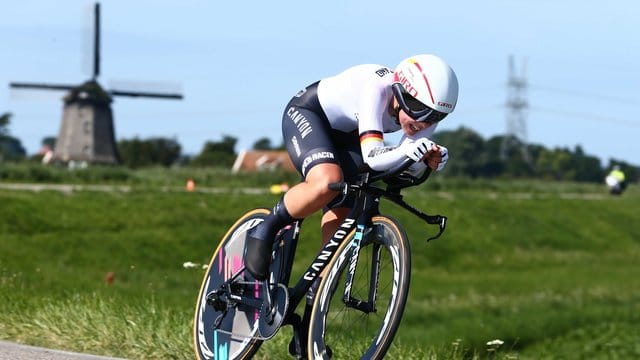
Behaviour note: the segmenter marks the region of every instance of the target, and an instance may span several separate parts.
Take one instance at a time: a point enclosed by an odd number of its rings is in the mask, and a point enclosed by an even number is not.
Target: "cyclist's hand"
[[[448,150],[446,147],[434,144],[427,155],[425,161],[431,169],[439,171],[443,169],[448,160]]]
[[[431,140],[424,138],[420,138],[416,140],[417,141],[404,143],[405,153],[408,157],[417,162],[422,160],[425,156],[435,145]]]

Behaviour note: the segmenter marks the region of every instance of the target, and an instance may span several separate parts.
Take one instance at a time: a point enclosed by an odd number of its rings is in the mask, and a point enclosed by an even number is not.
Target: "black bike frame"
[[[380,249],[375,249],[372,261],[370,294],[366,303],[360,300],[353,299],[349,295],[359,251],[359,243],[364,237],[366,229],[372,227],[372,218],[380,214],[379,207],[380,198],[384,197],[409,211],[429,223],[439,225],[440,229],[439,234],[426,240],[438,238],[445,229],[446,217],[438,215],[428,215],[416,209],[405,202],[400,194],[400,190],[405,187],[419,184],[425,181],[430,172],[421,178],[403,178],[400,182],[388,183],[387,190],[369,185],[379,180],[384,180],[399,174],[413,164],[413,160],[407,159],[404,162],[385,172],[379,173],[362,173],[359,181],[353,184],[343,182],[330,184],[330,189],[342,192],[344,196],[350,193],[355,194],[355,204],[345,219],[332,236],[324,245],[293,288],[288,287],[289,301],[287,312],[284,317],[285,323],[296,324],[299,320],[295,320],[295,310],[313,283],[321,274],[336,254],[337,250],[351,232],[355,230],[356,251],[352,256],[343,297],[346,303],[365,312],[374,311],[374,301],[376,297],[377,279]],[[283,230],[275,247],[280,247],[279,252],[283,255],[279,260],[280,271],[275,282],[288,286],[302,223],[303,220],[297,220]],[[261,301],[256,298],[235,296],[234,301],[259,308]],[[221,286],[228,294],[233,292],[229,289],[231,282],[245,270],[243,268]],[[271,307],[271,301],[267,290],[267,302]]]
[[[371,225],[371,218],[379,213],[379,197],[364,193],[360,191],[356,196],[355,206],[351,210],[343,222],[332,236],[318,253],[316,257],[311,263],[293,288],[290,288],[289,305],[288,316],[295,309],[305,296],[306,293],[313,283],[320,275],[335,255],[338,248],[351,232],[356,229],[355,239],[359,240],[362,238],[364,230]],[[294,225],[294,231],[292,237],[288,239],[284,239],[284,255],[283,280],[288,284],[290,272],[292,267],[299,236],[299,231],[302,221],[297,221]]]
[[[223,311],[214,327],[221,322],[226,313],[226,308],[242,304],[258,309],[273,307],[269,287],[278,284],[288,287],[288,308],[282,318],[282,325],[288,324],[294,327],[294,340],[296,351],[303,351],[305,341],[301,336],[300,330],[305,320],[294,312],[309,289],[331,262],[341,245],[353,231],[354,251],[350,256],[345,288],[342,296],[346,304],[365,313],[375,311],[375,304],[381,252],[382,246],[374,243],[368,299],[355,299],[351,297],[351,286],[354,280],[361,242],[366,240],[367,230],[372,228],[374,216],[380,215],[379,206],[380,198],[383,197],[402,207],[430,224],[439,225],[440,232],[426,241],[437,238],[444,232],[447,218],[439,215],[429,215],[418,210],[405,202],[400,194],[400,189],[424,182],[429,175],[430,171],[420,178],[400,176],[414,161],[407,159],[402,163],[386,172],[368,172],[362,173],[359,180],[353,183],[330,183],[329,188],[334,191],[340,191],[345,196],[351,194],[355,196],[354,206],[344,220],[331,237],[323,246],[294,287],[289,287],[291,273],[303,220],[299,220],[285,227],[279,234],[275,244],[276,256],[272,265],[280,268],[272,273],[277,277],[272,280],[276,284],[263,283],[266,299],[234,294],[232,285],[245,269],[240,270],[211,294],[207,295],[207,301],[212,300],[213,306],[220,305],[219,311]],[[370,185],[382,179],[387,185],[386,189]],[[308,306],[304,312],[307,317]],[[387,181],[393,177],[393,181]]]
[[[439,225],[440,229],[439,233],[427,240],[438,238],[444,230],[447,218],[439,215],[427,215],[403,201],[400,191],[403,187],[417,185],[425,181],[432,171],[428,170],[421,178],[405,178],[396,184],[389,184],[388,190],[367,186],[377,181],[391,178],[401,173],[414,163],[408,158],[395,167],[384,172],[375,173],[363,173],[354,190],[348,183],[336,183],[329,186],[332,190],[340,190],[346,196],[349,191],[355,191],[355,204],[343,222],[329,240],[323,247],[293,288],[289,287],[289,305],[285,319],[292,315],[310,287],[334,257],[339,246],[352,231],[356,228],[355,241],[361,241],[365,230],[372,225],[371,219],[375,216],[380,214],[379,209],[380,198],[384,197],[404,208],[429,223]],[[292,237],[283,239],[283,258],[282,271],[279,275],[282,284],[289,284],[290,276],[300,231],[302,220],[298,220],[293,225]],[[372,304],[375,297],[377,266],[377,259],[373,259],[371,292],[369,296],[369,304]],[[352,302],[349,283],[352,282],[355,269],[352,265],[347,278],[347,284],[344,298],[347,303]],[[357,307],[364,311],[373,311],[357,300],[352,305]],[[351,262],[357,261],[357,252],[352,257]]]

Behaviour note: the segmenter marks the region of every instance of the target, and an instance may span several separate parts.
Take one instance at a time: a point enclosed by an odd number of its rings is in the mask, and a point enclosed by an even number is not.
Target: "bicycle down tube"
[[[323,247],[307,269],[301,278],[293,288],[290,294],[290,307],[288,312],[290,315],[303,298],[314,280],[319,276],[333,257],[342,241],[359,225],[366,226],[365,222],[370,222],[371,218],[379,213],[378,207],[379,201],[379,196],[367,193],[366,190],[357,192],[355,201],[356,207],[352,208],[343,222],[338,228],[329,240]],[[414,162],[408,158],[400,164],[385,172],[371,176],[367,173],[362,174],[364,175],[363,183],[372,183],[380,179],[396,175],[407,169]],[[348,183],[334,183],[329,185],[330,189],[340,191],[346,196],[348,189]],[[297,235],[293,240],[297,243]],[[294,251],[291,255],[296,255]]]

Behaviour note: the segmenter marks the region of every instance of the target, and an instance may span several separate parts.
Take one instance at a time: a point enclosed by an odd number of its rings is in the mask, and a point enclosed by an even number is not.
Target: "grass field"
[[[424,241],[432,230],[395,206],[384,202],[381,210],[399,219],[405,225],[411,241],[413,262],[410,296],[400,331],[389,354],[389,359],[640,359],[640,192],[634,185],[621,197],[609,197],[602,187],[593,185],[526,183],[487,183],[450,188],[437,180],[407,192],[407,200],[418,208],[447,215],[451,221],[443,237],[429,244]],[[159,184],[144,186],[135,183],[126,191],[40,191],[0,190],[0,338],[36,345],[136,359],[193,359],[191,336],[192,316],[203,270],[183,268],[183,262],[206,263],[219,238],[245,209],[272,205],[278,198],[268,193],[246,194],[231,189],[229,193],[185,192],[180,186],[166,187]],[[306,267],[318,245],[317,216],[312,217],[303,230],[296,275]],[[264,344],[257,357],[261,359],[286,359],[290,328],[284,328],[273,340]],[[107,283],[104,276],[113,271],[114,283]]]

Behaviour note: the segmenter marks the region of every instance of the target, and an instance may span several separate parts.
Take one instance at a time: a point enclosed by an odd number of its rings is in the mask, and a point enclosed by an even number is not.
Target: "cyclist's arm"
[[[415,164],[408,170],[415,173],[420,174],[423,169],[428,166],[430,168],[437,171],[441,171],[445,166],[448,161],[449,156],[448,153],[448,149],[444,146],[435,144],[438,150],[436,151],[430,151],[427,157],[421,162]],[[409,139],[414,141],[421,138],[430,139],[435,131],[438,124],[436,123],[429,127],[422,130],[411,136],[403,136],[401,142]]]
[[[372,169],[378,171],[383,171],[390,168],[405,158],[405,152],[397,146],[385,146],[384,142],[382,114],[387,113],[389,101],[392,97],[391,89],[388,85],[389,79],[374,76],[360,93],[357,102],[357,112],[356,116],[358,123],[358,128],[360,139],[361,152],[365,163]]]
[[[403,135],[397,146],[384,146],[382,131],[372,130],[361,132],[360,140],[362,153],[365,161],[369,167],[375,170],[380,171],[388,169],[404,159],[406,155],[406,150],[410,144],[419,139],[429,139],[435,130],[436,125],[426,128],[411,136]],[[422,174],[424,172],[426,164],[419,162],[410,167],[414,172]]]
[[[369,130],[361,133],[360,136],[360,143],[364,161],[371,169],[378,171],[382,171],[390,168],[402,160],[406,158],[404,151],[397,146],[384,146],[382,131]]]

